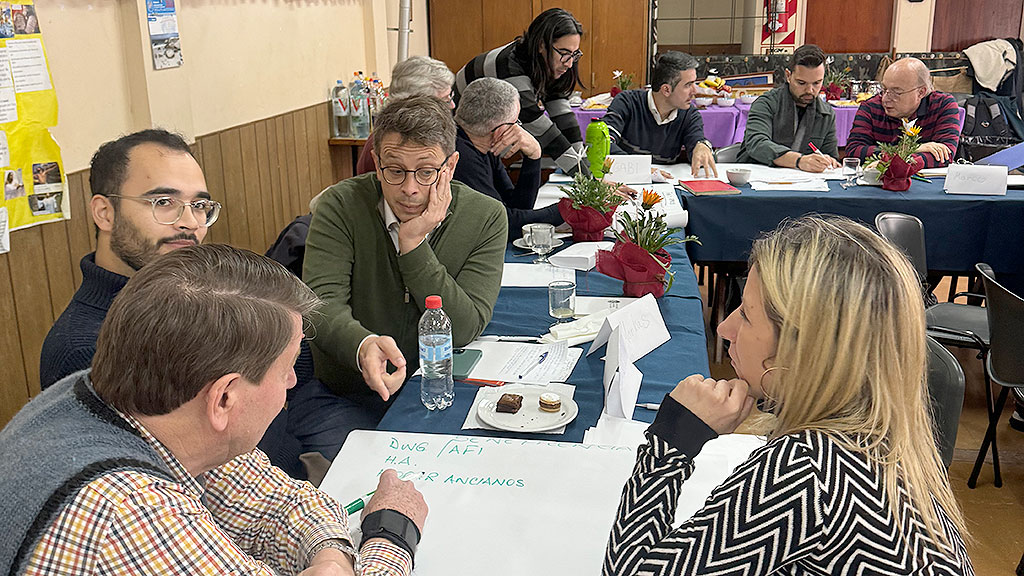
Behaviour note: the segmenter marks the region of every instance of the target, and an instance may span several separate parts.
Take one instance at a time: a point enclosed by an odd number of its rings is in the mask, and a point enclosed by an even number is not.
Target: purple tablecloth
[[[749,113],[750,106],[737,102],[733,107],[712,106],[700,111],[703,119],[705,136],[717,148],[742,142]],[[836,127],[837,145],[842,148],[846,145],[858,108],[857,106],[834,106]],[[604,117],[606,109],[586,110],[574,108],[574,112],[584,138],[587,126],[593,118]],[[965,119],[965,110],[961,107],[959,111],[961,130]]]

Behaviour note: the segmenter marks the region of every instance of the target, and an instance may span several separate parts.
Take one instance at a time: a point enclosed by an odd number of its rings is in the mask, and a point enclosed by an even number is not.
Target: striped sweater
[[[525,129],[537,139],[541,146],[543,154],[551,157],[562,170],[570,175],[576,173],[578,166],[589,174],[589,166],[584,158],[582,162],[578,160],[582,153],[583,143],[578,123],[566,96],[548,96],[541,107],[536,90],[524,64],[515,58],[514,52],[517,42],[513,42],[477,56],[460,69],[456,76],[455,96],[456,104],[468,84],[481,77],[494,77],[511,83],[519,92],[521,108],[519,118]]]
[[[862,103],[858,109],[846,147],[846,156],[867,159],[880,151],[877,142],[892,143],[898,140],[903,125],[900,119],[887,116],[878,95]],[[953,97],[946,93],[933,92],[923,98],[917,110],[912,117],[921,129],[920,143],[935,142],[946,145],[954,156],[957,149],[960,133],[958,107]],[[923,168],[944,167],[948,163],[938,161],[930,152],[913,155],[923,162]]]
[[[952,549],[941,546],[929,536],[916,509],[906,503],[900,507],[901,525],[895,520],[878,466],[862,454],[848,450],[823,433],[808,431],[782,436],[757,449],[708,498],[703,509],[677,527],[673,527],[674,512],[684,484],[694,471],[693,458],[716,433],[668,395],[648,433],[649,443],[640,447],[634,472],[624,489],[606,552],[603,575],[681,575],[712,574],[738,576],[772,575],[867,575],[969,576],[975,574],[959,533],[942,509],[937,507],[942,530]]]

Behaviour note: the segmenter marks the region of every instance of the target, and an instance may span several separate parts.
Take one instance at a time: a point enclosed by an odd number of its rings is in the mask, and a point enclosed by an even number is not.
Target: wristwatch
[[[706,145],[709,150],[713,152],[714,150],[713,144],[707,139],[701,139],[703,140],[699,140],[696,144],[702,144]]]
[[[384,538],[407,551],[413,558],[420,538],[419,530],[413,521],[403,514],[394,510],[382,509],[371,513],[363,518],[361,526],[363,541],[373,538]]]

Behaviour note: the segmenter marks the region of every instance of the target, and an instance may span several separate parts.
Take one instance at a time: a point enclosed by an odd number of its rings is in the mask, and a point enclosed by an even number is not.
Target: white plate
[[[524,242],[522,238],[518,238],[513,241],[513,245],[518,248],[526,250],[532,250],[531,246],[527,246]],[[560,239],[556,238],[552,246],[552,250],[553,250],[563,245],[565,243]]]
[[[487,391],[487,395],[478,404],[478,417],[485,423],[498,429],[516,432],[540,432],[554,429],[572,422],[578,414],[578,405],[570,398],[560,395],[562,404],[560,412],[546,412],[539,409],[539,395],[550,391],[544,386],[506,385]],[[523,396],[521,407],[515,414],[496,412],[496,403],[504,393],[511,393]]]

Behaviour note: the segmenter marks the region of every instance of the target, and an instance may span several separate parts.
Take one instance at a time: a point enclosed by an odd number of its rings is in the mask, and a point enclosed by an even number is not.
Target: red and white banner
[[[764,0],[765,11],[767,19],[762,29],[761,52],[765,53],[772,44],[773,36],[775,48],[795,48],[796,38],[798,0]]]

